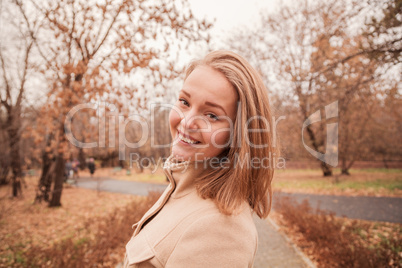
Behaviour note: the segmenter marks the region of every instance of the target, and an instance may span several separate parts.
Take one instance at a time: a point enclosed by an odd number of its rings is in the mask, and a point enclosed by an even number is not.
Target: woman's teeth
[[[185,142],[191,144],[195,144],[200,142],[184,137],[185,136],[182,136],[179,132],[179,136],[180,140],[184,141]]]

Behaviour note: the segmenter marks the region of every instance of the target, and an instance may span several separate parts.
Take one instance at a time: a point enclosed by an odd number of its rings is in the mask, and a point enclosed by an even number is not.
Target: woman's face
[[[236,91],[224,75],[208,66],[198,66],[192,72],[185,81],[174,108],[171,110],[169,118],[171,135],[173,140],[172,150],[172,154],[178,158],[183,160],[198,161],[217,156],[223,152],[230,144],[230,134],[233,129],[235,119],[238,96]]]

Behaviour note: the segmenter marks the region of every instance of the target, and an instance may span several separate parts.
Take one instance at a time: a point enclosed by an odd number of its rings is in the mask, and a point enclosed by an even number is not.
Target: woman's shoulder
[[[164,215],[158,215],[164,221],[160,221],[155,217],[156,223],[151,222],[135,237],[128,243],[127,252],[132,264],[150,256],[156,256],[151,260],[159,263],[164,267],[251,267],[257,247],[257,232],[252,218],[251,209],[246,207],[238,213],[231,215],[222,214],[211,199],[203,199],[193,203],[189,201],[187,197],[176,201],[174,210],[161,211]],[[142,258],[137,260],[135,256],[139,256]],[[187,206],[182,206],[183,202]]]
[[[204,207],[204,209],[198,210],[196,215],[193,216],[189,222],[187,222],[186,227],[187,231],[194,230],[198,232],[221,233],[227,236],[234,236],[239,235],[239,237],[250,240],[250,239],[254,240],[257,236],[257,232],[253,218],[251,208],[245,203],[240,210],[230,215],[223,214],[217,207],[211,199],[205,199],[204,202],[209,204]]]
[[[168,239],[175,236],[178,242],[180,237],[195,236],[199,242],[205,241],[207,243],[211,240],[221,243],[234,240],[249,246],[256,243],[257,239],[257,232],[252,214],[252,209],[245,201],[242,206],[238,211],[228,215],[221,212],[214,201],[210,199],[203,199],[197,193],[192,193],[181,200],[177,200],[175,206],[174,212],[176,222],[165,238]],[[200,239],[200,237],[210,237],[206,240]],[[169,209],[169,214],[172,214]]]
[[[182,200],[192,208],[185,208],[191,211],[189,217],[191,222],[195,224],[200,224],[204,221],[208,221],[216,224],[215,227],[219,227],[223,224],[231,226],[246,226],[249,228],[256,225],[254,223],[252,214],[253,214],[252,210],[248,204],[244,201],[241,207],[230,215],[225,214],[220,211],[217,205],[213,200],[209,199],[204,199],[200,197],[197,193],[193,193],[189,199],[192,200]]]
[[[186,228],[183,229],[170,256],[168,263],[173,267],[179,267],[178,264],[187,263],[191,267],[206,267],[210,266],[229,267],[251,267],[256,252],[258,240],[257,232],[252,217],[250,208],[246,208],[239,213],[231,215],[222,214],[218,209],[205,210],[186,224]],[[193,266],[196,262],[200,266]]]

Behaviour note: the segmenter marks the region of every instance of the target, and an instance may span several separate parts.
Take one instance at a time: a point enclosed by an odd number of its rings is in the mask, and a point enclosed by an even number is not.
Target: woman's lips
[[[178,139],[182,144],[191,145],[197,144],[200,143],[200,142],[192,138],[191,136],[183,134],[183,133],[179,131],[177,132],[178,138]]]

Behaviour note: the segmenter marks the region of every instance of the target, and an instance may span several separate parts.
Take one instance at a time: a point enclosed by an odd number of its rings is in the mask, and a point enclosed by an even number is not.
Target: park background
[[[95,158],[96,168],[94,179],[101,183],[102,178],[166,184],[164,173],[150,161],[166,158],[169,154],[169,146],[160,147],[171,142],[168,125],[168,109],[163,105],[173,103],[182,84],[183,70],[190,60],[201,57],[211,50],[228,49],[238,52],[252,63],[262,75],[274,110],[280,157],[286,161],[276,170],[273,185],[275,191],[333,195],[402,197],[401,98],[402,1],[365,0],[295,1],[172,1],[155,0],[131,1],[34,1],[2,0],[0,4],[1,19],[0,24],[0,227],[0,266],[85,267],[90,263],[103,267],[112,267],[121,262],[125,244],[130,236],[130,227],[155,199],[158,193],[145,197],[107,193],[77,188],[75,182],[82,180],[91,180],[86,164],[90,158]],[[376,222],[341,218],[284,200],[276,200],[279,205],[270,216],[318,267],[402,267],[400,240],[402,232],[400,223]],[[306,147],[323,154],[329,149],[337,153],[338,164],[334,167],[318,160],[307,151]],[[326,148],[328,127],[337,123],[338,142],[335,148]],[[70,162],[79,162],[79,177],[66,177],[66,165]],[[325,119],[326,106],[336,101],[338,106],[337,117]],[[322,120],[302,128],[304,123],[315,112],[320,112]],[[145,160],[140,165],[129,162],[131,154]],[[97,143],[91,148],[84,148],[79,143]],[[129,144],[140,144],[137,149]]]

